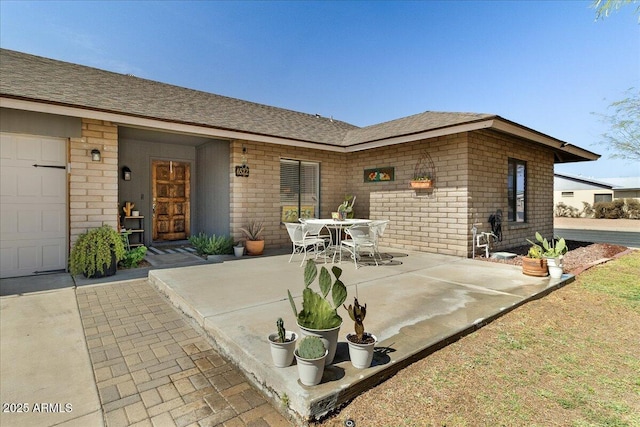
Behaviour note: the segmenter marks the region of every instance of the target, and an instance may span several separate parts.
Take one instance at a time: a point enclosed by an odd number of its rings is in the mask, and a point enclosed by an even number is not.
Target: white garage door
[[[66,180],[66,140],[57,138],[0,133],[0,277],[4,278],[30,275],[52,271],[65,269],[67,261]]]

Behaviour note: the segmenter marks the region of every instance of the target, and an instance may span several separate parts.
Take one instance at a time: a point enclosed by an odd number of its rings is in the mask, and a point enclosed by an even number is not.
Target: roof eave
[[[600,158],[600,155],[558,139],[510,121],[500,117],[496,117],[491,129],[520,137],[524,139],[530,140],[553,149],[555,154],[555,158],[554,163],[563,163],[585,161],[594,161]]]

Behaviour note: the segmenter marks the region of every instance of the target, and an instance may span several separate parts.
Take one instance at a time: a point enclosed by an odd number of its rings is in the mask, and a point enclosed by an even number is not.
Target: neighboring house
[[[634,198],[640,200],[640,177],[618,178],[600,178],[596,179],[566,174],[554,173],[554,207],[561,203],[576,208],[582,212],[585,202],[592,206],[599,202],[609,202],[615,199],[619,199]]]
[[[640,176],[638,177],[612,178],[603,178],[603,181],[613,184],[613,199],[623,199],[632,198],[636,199],[640,202]],[[640,167],[639,170],[640,173]]]
[[[66,268],[69,249],[80,233],[103,224],[117,225],[124,202],[133,202],[141,217],[127,227],[140,229],[143,243],[184,238],[201,231],[240,238],[239,228],[255,217],[264,219],[266,248],[283,247],[290,245],[284,222],[302,215],[329,217],[347,194],[356,195],[355,217],[390,219],[382,243],[388,247],[461,256],[471,255],[471,230],[474,222],[481,222],[480,231],[488,230],[487,217],[501,209],[503,239],[498,248],[520,245],[537,231],[551,236],[553,228],[553,164],[598,159],[598,155],[492,114],[426,112],[362,128],[335,119],[263,105],[3,49],[0,53],[0,112],[2,192],[2,278]],[[433,189],[417,190],[409,188],[409,180],[417,172],[427,172],[433,177]]]
[[[570,206],[582,211],[584,207],[584,203],[588,203],[591,206],[598,202],[610,202],[613,198],[613,185],[607,183],[602,180],[564,174],[554,173],[554,206],[561,202],[568,206]]]

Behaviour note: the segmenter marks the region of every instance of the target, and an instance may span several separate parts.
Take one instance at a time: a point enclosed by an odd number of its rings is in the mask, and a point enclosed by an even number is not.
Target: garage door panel
[[[15,173],[11,174],[11,171],[5,170],[4,171],[4,167],[0,176],[0,196],[4,197],[13,196],[17,196],[17,177]]]
[[[66,140],[57,138],[0,133],[1,180],[0,187],[0,204],[1,208],[0,229],[0,257],[1,265],[0,277],[11,277],[29,275],[42,271],[66,269],[67,253],[67,182],[65,169],[34,167],[34,164],[50,166],[64,166],[66,162]]]
[[[18,137],[16,145],[16,160],[29,161],[38,161],[41,157],[41,146],[42,142],[40,138]]]

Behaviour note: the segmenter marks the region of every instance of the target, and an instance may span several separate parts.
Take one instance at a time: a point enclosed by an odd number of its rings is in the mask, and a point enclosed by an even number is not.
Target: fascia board
[[[495,130],[517,136],[527,140],[530,140],[555,149],[559,151],[568,153],[580,157],[584,158],[584,160],[596,160],[602,156],[584,149],[533,130],[504,120],[505,119],[496,119],[492,127]]]

